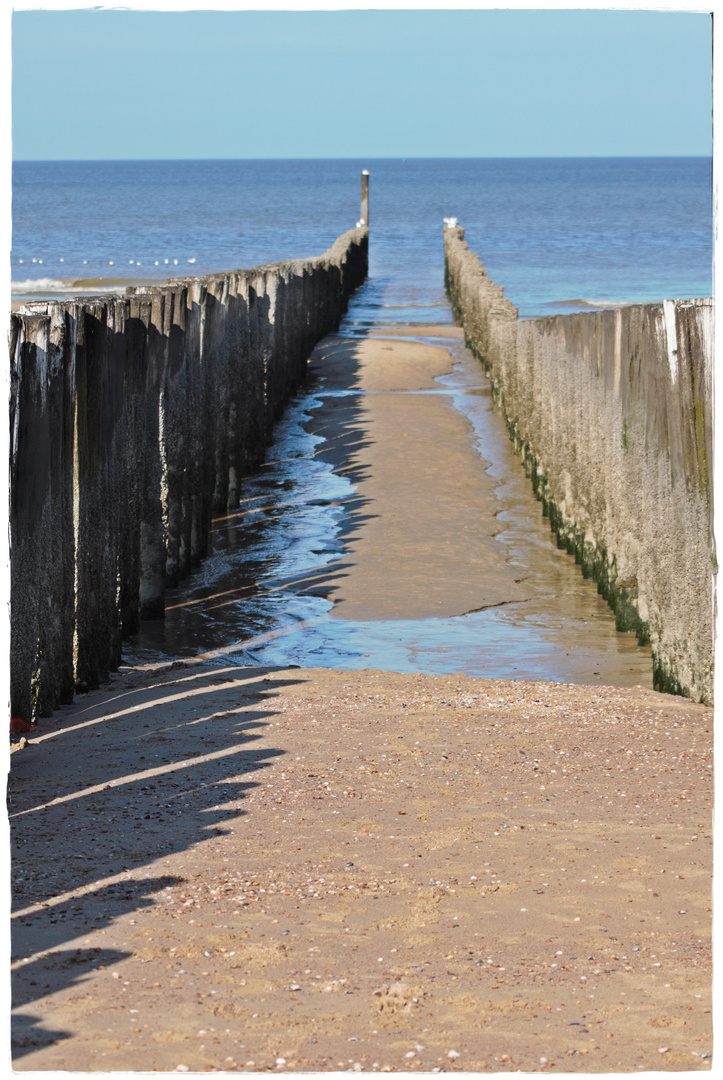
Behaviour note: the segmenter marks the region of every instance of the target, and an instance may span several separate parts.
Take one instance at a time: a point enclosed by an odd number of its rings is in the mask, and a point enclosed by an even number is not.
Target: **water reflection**
[[[149,623],[127,644],[126,661],[133,664],[193,656],[224,662],[466,674],[499,678],[517,677],[588,683],[652,686],[650,650],[639,646],[633,634],[616,633],[613,614],[568,555],[557,549],[548,524],[515,455],[503,421],[492,405],[489,385],[478,364],[457,339],[436,340],[452,350],[456,363],[452,374],[438,379],[439,389],[470,422],[473,440],[497,485],[499,534],[497,538],[533,597],[529,600],[447,618],[361,622],[335,617],[331,600],[313,593],[313,575],[344,557],[344,526],[355,496],[354,475],[320,457],[326,442],[315,427],[315,414],[327,397],[345,392],[325,389],[323,379],[313,380],[291,405],[279,425],[264,468],[244,482],[244,498],[238,510],[213,522],[212,554],[185,584],[168,592],[166,621]],[[398,325],[406,318],[427,325],[452,322],[449,307],[438,302],[398,305],[393,283],[377,282],[363,287],[342,327],[343,334],[358,335],[371,325]]]

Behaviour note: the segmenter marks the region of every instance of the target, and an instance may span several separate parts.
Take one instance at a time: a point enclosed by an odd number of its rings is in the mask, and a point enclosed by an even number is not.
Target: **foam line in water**
[[[559,307],[576,306],[597,309],[607,309],[628,306],[636,301],[624,300],[598,300],[579,298],[574,298],[567,300],[551,301],[545,306],[554,307]]]
[[[146,284],[156,284],[155,280],[149,279],[110,277],[90,277],[88,278],[64,279],[47,278],[29,279],[11,282],[11,291],[13,295],[28,295],[44,293],[66,294],[70,292],[90,291],[102,293],[110,293],[117,292],[131,285]]]

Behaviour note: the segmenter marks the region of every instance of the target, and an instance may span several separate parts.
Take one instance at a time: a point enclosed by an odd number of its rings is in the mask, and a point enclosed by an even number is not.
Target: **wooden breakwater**
[[[11,653],[10,676],[12,716],[29,721],[71,701],[75,691],[97,687],[120,663],[122,638],[137,629],[141,618],[163,616],[165,588],[180,581],[207,554],[211,515],[238,506],[241,477],[262,462],[273,424],[304,375],[306,361],[315,343],[337,327],[351,295],[367,276],[368,230],[366,222],[341,236],[324,255],[192,279],[176,279],[151,287],[131,287],[121,296],[30,303],[11,317],[10,346],[11,381]]]
[[[641,641],[652,644],[655,688],[681,694],[711,704],[713,679],[715,549],[713,531],[712,476],[713,302],[707,299],[632,305],[611,310],[519,320],[517,311],[465,243],[463,228],[444,228],[446,288],[469,345],[484,364],[511,435],[561,546],[570,551],[615,611],[618,629],[635,631]]]

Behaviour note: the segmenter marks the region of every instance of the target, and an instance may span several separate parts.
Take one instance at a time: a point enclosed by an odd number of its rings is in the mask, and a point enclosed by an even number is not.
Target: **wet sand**
[[[14,753],[10,791],[15,850],[14,1033],[16,1070],[126,1071],[491,1071],[601,1072],[709,1069],[712,1036],[710,986],[711,710],[651,691],[384,673],[203,667],[188,664],[158,673],[127,673],[43,723],[28,745]]]
[[[419,619],[457,615],[531,598],[498,542],[496,483],[486,475],[487,464],[473,448],[469,423],[454,407],[450,398],[428,392],[440,390],[434,378],[452,371],[452,357],[446,348],[415,342],[369,338],[360,340],[329,338],[311,354],[311,372],[323,381],[324,403],[314,418],[314,430],[328,438],[319,455],[338,466],[342,446],[344,470],[352,474],[356,490],[344,537],[346,558],[313,576],[313,591],[334,601],[334,614],[343,618],[364,620]],[[347,447],[344,435],[353,430],[354,447]],[[328,391],[343,391],[347,396],[329,396]]]
[[[443,324],[411,324],[407,326],[374,327],[369,332],[371,336],[393,337],[398,336],[406,337],[432,334],[436,337],[445,338],[464,339],[464,330],[460,327]]]

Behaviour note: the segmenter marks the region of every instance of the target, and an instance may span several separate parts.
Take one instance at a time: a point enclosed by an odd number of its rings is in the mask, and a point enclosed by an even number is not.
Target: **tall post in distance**
[[[369,224],[369,171],[363,170],[361,177],[361,207],[360,224],[368,228]]]

